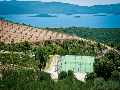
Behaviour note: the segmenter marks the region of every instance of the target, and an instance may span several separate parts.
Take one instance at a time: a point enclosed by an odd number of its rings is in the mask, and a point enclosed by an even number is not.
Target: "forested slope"
[[[82,38],[94,40],[99,42],[104,43],[113,42],[117,44],[118,43],[120,43],[120,28],[90,28],[86,27],[88,28],[82,27],[70,27],[66,28],[45,28],[47,29],[59,32],[65,33],[71,35],[77,36]]]

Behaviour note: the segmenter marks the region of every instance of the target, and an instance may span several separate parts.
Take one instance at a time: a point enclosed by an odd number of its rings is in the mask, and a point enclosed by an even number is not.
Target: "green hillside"
[[[118,67],[120,66],[120,56],[119,52],[114,51],[114,49],[109,51],[107,49],[105,46],[100,44],[99,42],[104,42],[105,43],[109,42],[111,41],[115,43],[119,43],[120,41],[120,30],[118,29],[102,29],[84,28],[70,27],[68,28],[47,28],[45,29],[52,30],[72,35],[80,36],[80,37],[92,39],[98,41],[100,41],[98,42],[94,42],[86,40],[70,39],[56,41],[48,40],[41,42],[35,42],[33,43],[26,41],[20,43],[16,43],[12,42],[9,44],[3,43],[5,42],[0,42],[0,90],[120,90],[120,83],[118,82],[119,76],[119,71]],[[73,71],[69,70],[67,71],[69,72],[62,71],[58,73],[58,78],[57,80],[53,80],[50,75],[50,74],[45,71],[46,67],[50,67],[51,61],[51,56],[55,57],[53,56],[55,55],[59,56],[58,55],[62,56],[67,55],[88,56],[95,56],[95,59],[93,65],[93,72],[91,73],[86,73],[85,82],[77,80],[75,76]],[[99,52],[103,53],[103,55],[98,55],[98,51]],[[58,56],[57,60],[61,59]],[[55,59],[53,63],[57,62],[55,61]]]
[[[87,28],[83,27],[69,27],[67,28],[46,28],[46,29],[55,31],[68,34],[71,35],[76,36],[87,39],[93,40],[98,42],[105,43],[105,44],[111,42],[115,43],[116,44],[120,43],[120,28],[91,28],[85,27]]]

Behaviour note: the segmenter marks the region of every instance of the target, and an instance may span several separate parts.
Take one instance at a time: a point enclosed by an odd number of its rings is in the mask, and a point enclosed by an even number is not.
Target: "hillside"
[[[116,52],[111,50],[112,48],[100,43],[84,39],[79,37],[73,36],[71,36],[57,32],[49,30],[37,28],[23,24],[24,25],[18,24],[16,24],[12,22],[3,20],[0,20],[0,73],[0,86],[1,90],[7,90],[11,89],[16,90],[38,90],[36,89],[45,90],[54,90],[52,89],[59,90],[71,89],[74,90],[96,90],[99,88],[102,90],[119,90],[120,86],[118,82],[118,78],[119,72],[117,68],[120,64],[120,55]],[[56,71],[55,66],[57,67],[60,65],[54,64],[55,63],[59,63],[55,60],[60,60],[59,55],[62,56],[66,55],[89,56],[99,56],[99,52],[102,53],[101,57],[95,59],[95,61],[93,64],[93,68],[94,72],[89,73],[86,75],[85,82],[79,81],[72,70],[71,72],[71,70],[67,72],[63,71],[59,72],[59,73]],[[54,81],[52,76],[56,76],[52,73],[48,72],[51,71],[58,73],[58,79]],[[37,56],[36,53],[39,53],[40,59],[36,59]],[[43,64],[42,71],[39,71],[41,63],[42,65]],[[43,59],[47,57],[45,56],[49,56],[49,59]],[[84,63],[85,67],[89,63]],[[49,70],[49,68],[54,68],[51,70]],[[44,61],[42,64],[41,60]],[[78,76],[78,77],[82,77],[83,76]],[[63,63],[61,64],[65,64],[67,63]],[[106,51],[110,50],[109,52]],[[34,42],[32,43],[29,42]]]
[[[62,34],[57,32],[46,30],[41,29],[30,26],[27,26],[24,24],[25,25],[17,24],[3,20],[0,20],[0,41],[6,43],[17,43],[25,41],[25,40],[31,42],[42,42],[46,40],[53,40],[51,41],[63,40],[72,38],[72,37],[65,34]]]
[[[93,40],[99,42],[107,44],[107,43],[112,42],[116,44],[120,43],[120,28],[89,28],[85,27],[87,28],[83,27],[70,27],[66,28],[46,28],[46,29],[59,32],[69,34],[67,35],[72,35],[87,39]]]
[[[24,25],[26,24],[21,24],[15,23],[5,20],[1,19],[0,22],[0,42],[3,42],[7,44],[16,43],[18,43],[26,41],[34,43],[41,42],[42,44],[42,42],[50,40],[51,41],[57,41],[72,40],[74,39],[78,40],[79,43],[79,40],[84,42],[85,43],[95,44],[98,43],[90,40],[89,40],[82,38],[78,35],[79,36],[76,36],[72,35],[77,33],[67,33],[62,31],[62,29],[58,28],[55,29],[55,28],[50,29],[50,28],[43,29],[30,26]],[[104,46],[108,48],[108,50],[109,50],[113,49],[112,50],[114,49],[110,47],[101,43],[102,46],[104,47]],[[67,31],[71,30],[73,32],[75,31],[70,29]],[[91,46],[90,46],[91,48],[93,47]],[[61,32],[63,33],[58,33]],[[73,41],[69,41],[71,42]],[[64,34],[65,33],[67,34]]]
[[[48,13],[55,14],[89,14],[104,13],[114,14],[119,15],[120,13],[119,9],[120,5],[120,4],[102,5],[96,5],[88,7],[89,6],[83,6],[75,5],[67,3],[55,2],[48,2],[32,1],[18,1],[14,2],[8,1],[0,1],[0,14],[50,14]]]

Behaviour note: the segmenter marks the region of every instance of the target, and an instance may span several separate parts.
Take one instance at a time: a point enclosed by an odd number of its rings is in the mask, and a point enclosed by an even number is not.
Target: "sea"
[[[48,27],[52,28],[67,27],[71,27],[73,26],[78,27],[82,27],[97,28],[120,28],[120,15],[108,14],[74,14],[70,15],[62,14],[48,14],[51,15],[55,15],[58,17],[33,17],[39,14],[11,14],[9,15],[0,15],[0,17],[4,17],[5,20],[7,20],[11,21],[15,23],[25,24],[30,25],[35,27],[44,28]]]

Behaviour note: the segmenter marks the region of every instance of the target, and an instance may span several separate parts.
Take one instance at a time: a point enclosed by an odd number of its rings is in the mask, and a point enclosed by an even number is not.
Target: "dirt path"
[[[57,62],[60,56],[59,55],[55,55],[50,65],[50,68],[44,71],[51,74],[51,78],[54,80],[58,79],[58,73],[56,69],[55,70],[56,66],[54,65],[57,65]]]
[[[56,69],[56,66],[54,65],[57,65],[57,61],[59,60],[60,56],[59,55],[55,55],[52,61],[49,69],[44,71],[51,74],[51,78],[55,81],[58,81],[58,73]],[[75,76],[78,80],[83,81],[84,81],[85,77],[86,74],[80,73],[74,73]]]

